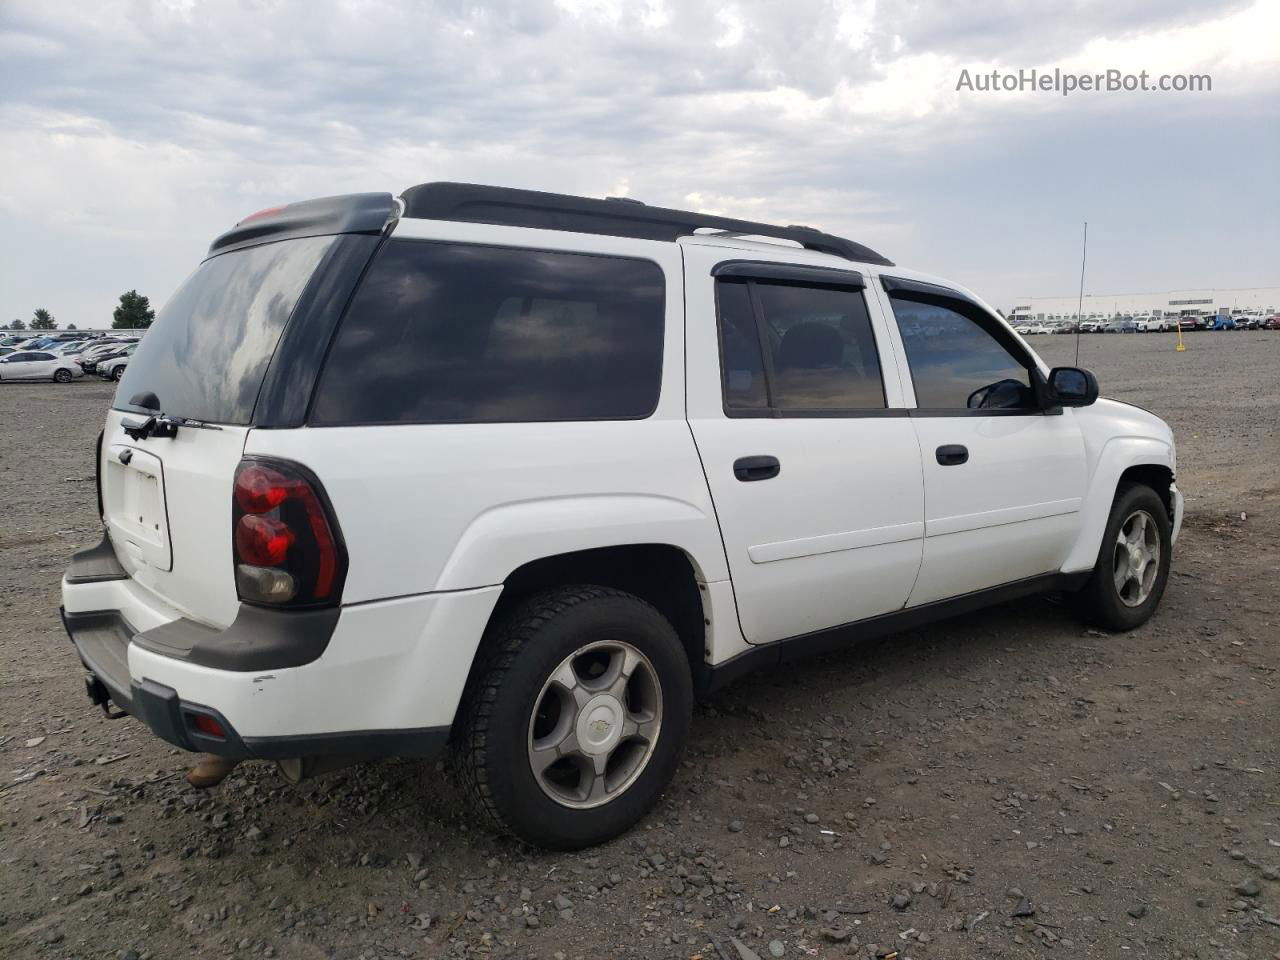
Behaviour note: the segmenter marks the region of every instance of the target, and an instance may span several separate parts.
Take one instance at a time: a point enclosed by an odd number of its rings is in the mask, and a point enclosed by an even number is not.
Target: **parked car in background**
[[[1204,330],[1206,326],[1206,318],[1198,316],[1183,316],[1179,318],[1180,327],[1184,331]]]
[[[1095,318],[1083,321],[1080,325],[1080,333],[1097,333],[1102,329],[1106,321]]]
[[[1262,323],[1262,329],[1273,330],[1280,330],[1280,314],[1273,314],[1266,318]]]
[[[54,338],[46,335],[39,335],[25,340],[19,345],[20,349],[27,350],[46,350],[57,342]]]
[[[1156,321],[1154,317],[1146,315],[1134,318],[1135,327],[1137,332],[1144,333],[1154,330]]]
[[[1216,330],[1236,330],[1237,326],[1235,318],[1229,315],[1217,315],[1213,320],[1212,324],[1209,329]]]
[[[98,362],[120,355],[128,345],[138,342],[135,340],[111,339],[98,342],[85,350],[80,357],[80,361],[86,372],[94,373]]]
[[[67,383],[83,375],[83,370],[75,360],[58,356],[51,352],[19,350],[0,359],[0,381],[50,380],[62,383]]]
[[[1149,325],[1148,332],[1172,332],[1178,330],[1178,324],[1176,318],[1172,317],[1161,317],[1159,318],[1153,318]]]
[[[1051,330],[1047,325],[1041,322],[1035,322],[1022,327],[1020,332],[1026,335],[1050,334]]]
[[[1103,329],[1103,332],[1110,333],[1137,333],[1137,327],[1135,321],[1131,319],[1116,319],[1107,323]]]
[[[1055,328],[1053,333],[1060,334],[1076,334],[1080,329],[1080,323],[1074,320],[1066,320],[1058,323]]]
[[[0,357],[7,356],[17,351],[14,347],[4,346],[0,346]]]
[[[123,377],[129,359],[137,348],[137,344],[130,344],[117,354],[113,354],[98,360],[95,365],[95,373],[104,379],[119,380]]]

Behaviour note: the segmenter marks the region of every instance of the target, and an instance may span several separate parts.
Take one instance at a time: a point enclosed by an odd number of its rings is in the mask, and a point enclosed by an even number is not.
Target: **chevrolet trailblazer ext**
[[[295,778],[350,757],[435,755],[449,745],[475,801],[509,832],[535,845],[573,849],[615,837],[652,808],[671,779],[689,732],[693,697],[749,669],[1032,592],[1062,590],[1088,623],[1124,631],[1146,622],[1161,599],[1182,514],[1170,427],[1141,408],[1098,398],[1095,377],[1076,368],[1049,369],[997,315],[968,290],[896,265],[860,244],[803,227],[779,227],[636,204],[450,183],[428,183],[404,191],[307,201],[254,214],[214,241],[207,258],[170,300],[127,367],[97,449],[102,542],[76,554],[63,580],[64,617],[95,704],[113,703],[177,746],[231,757],[276,759]]]

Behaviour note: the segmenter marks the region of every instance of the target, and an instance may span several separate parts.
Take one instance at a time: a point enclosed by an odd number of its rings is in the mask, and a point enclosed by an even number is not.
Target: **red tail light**
[[[324,606],[337,604],[348,564],[339,531],[318,480],[301,465],[279,460],[245,459],[237,467],[233,499],[233,542],[237,587],[240,598],[248,602],[295,606]]]

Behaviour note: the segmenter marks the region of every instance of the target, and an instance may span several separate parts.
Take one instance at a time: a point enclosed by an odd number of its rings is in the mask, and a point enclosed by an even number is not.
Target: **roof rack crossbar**
[[[792,241],[810,250],[831,254],[852,261],[892,266],[892,262],[864,245],[808,227],[775,225],[651,206],[636,201],[618,202],[619,198],[597,199],[535,191],[451,182],[433,182],[410,187],[402,195],[405,217],[526,227],[645,239],[672,241],[704,228]]]

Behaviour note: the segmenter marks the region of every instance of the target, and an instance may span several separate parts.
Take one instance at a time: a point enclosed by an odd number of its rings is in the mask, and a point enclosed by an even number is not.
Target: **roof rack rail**
[[[803,226],[781,226],[651,206],[628,198],[597,199],[537,191],[450,182],[430,182],[410,187],[402,193],[405,217],[505,225],[655,240],[673,241],[702,228],[792,241],[807,249],[830,254],[853,261],[893,266],[892,262],[862,244]]]

